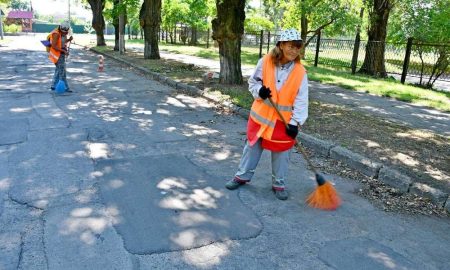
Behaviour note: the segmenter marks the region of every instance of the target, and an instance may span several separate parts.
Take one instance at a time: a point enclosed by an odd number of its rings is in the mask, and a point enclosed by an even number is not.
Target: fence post
[[[267,47],[267,55],[269,53],[270,45],[270,31],[268,31]]]
[[[209,48],[209,42],[210,34],[210,30],[208,27],[207,36],[206,43],[207,41],[206,45],[206,48]]]
[[[360,34],[358,31],[355,38],[355,41],[354,46],[352,59],[351,66],[352,74],[355,74],[357,66],[357,62],[359,53],[360,43]]]
[[[262,52],[263,40],[263,30],[261,30],[260,35],[260,45],[259,54],[259,58],[263,57],[262,56]]]
[[[315,67],[317,67],[318,63],[319,53],[320,45],[321,35],[321,31],[319,30],[317,37],[316,48],[314,64]]]
[[[408,38],[405,55],[403,66],[403,69],[401,77],[401,83],[404,85],[407,74],[410,58],[411,51],[412,47],[413,38],[409,37],[411,38]]]

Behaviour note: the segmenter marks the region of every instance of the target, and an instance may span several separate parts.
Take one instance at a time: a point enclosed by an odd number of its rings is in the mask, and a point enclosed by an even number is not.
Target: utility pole
[[[68,19],[70,25],[71,23],[71,11],[70,0],[68,0]]]
[[[3,12],[0,7],[0,32],[1,40],[2,40],[4,39],[3,34],[3,27],[2,18]]]

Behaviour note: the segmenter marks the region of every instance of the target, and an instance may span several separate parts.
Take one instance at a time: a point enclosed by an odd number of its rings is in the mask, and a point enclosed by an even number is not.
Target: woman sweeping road
[[[269,54],[260,59],[252,75],[249,79],[249,90],[255,99],[252,106],[247,127],[247,140],[239,166],[234,178],[226,183],[226,188],[233,190],[251,181],[264,149],[271,151],[272,159],[272,189],[278,199],[285,200],[289,197],[286,188],[286,180],[291,150],[295,143],[299,128],[306,120],[308,116],[308,81],[306,71],[300,61],[300,50],[304,44],[297,30],[289,29],[283,31],[276,45]],[[272,98],[288,125],[284,124],[267,98]]]
[[[68,33],[71,25],[67,22],[63,22],[58,28],[51,32],[50,37],[50,41],[51,45],[49,53],[49,58],[55,65],[55,70],[51,87],[51,90],[55,90],[56,86],[61,79],[65,84],[65,91],[72,92],[69,87],[66,77],[66,59],[69,53],[67,46],[67,44],[73,40],[73,37],[67,38]]]

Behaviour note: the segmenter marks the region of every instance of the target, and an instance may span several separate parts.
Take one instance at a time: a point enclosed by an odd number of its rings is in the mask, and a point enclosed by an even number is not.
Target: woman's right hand
[[[272,97],[270,88],[268,88],[263,85],[260,89],[259,92],[259,96],[264,100],[268,98]]]

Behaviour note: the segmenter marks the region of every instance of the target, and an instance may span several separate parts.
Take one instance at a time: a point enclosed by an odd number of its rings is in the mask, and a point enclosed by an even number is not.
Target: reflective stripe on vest
[[[59,50],[60,49],[62,48],[62,44],[61,35],[58,30],[53,30],[50,34],[50,41],[52,45],[52,47],[50,47],[49,55],[48,56],[51,61],[55,64],[56,64],[61,54],[61,52],[54,49],[53,46],[53,35],[54,33],[58,34],[57,46]]]
[[[295,63],[293,68],[286,81],[280,90],[277,91],[276,86],[275,71],[276,67],[273,62],[270,54],[265,56],[263,60],[262,73],[263,84],[271,89],[272,99],[280,111],[286,121],[289,123],[292,116],[292,111],[294,102],[299,90],[301,83],[306,72],[303,66],[299,63]],[[271,104],[269,100],[256,99],[252,105],[247,133],[250,144],[253,145],[260,138],[271,142],[270,143],[292,145],[296,141],[286,136],[280,139],[280,132],[277,132],[277,136],[273,136],[275,127],[277,125],[277,121],[281,121],[277,113]],[[285,134],[284,126],[281,122],[282,133]]]

